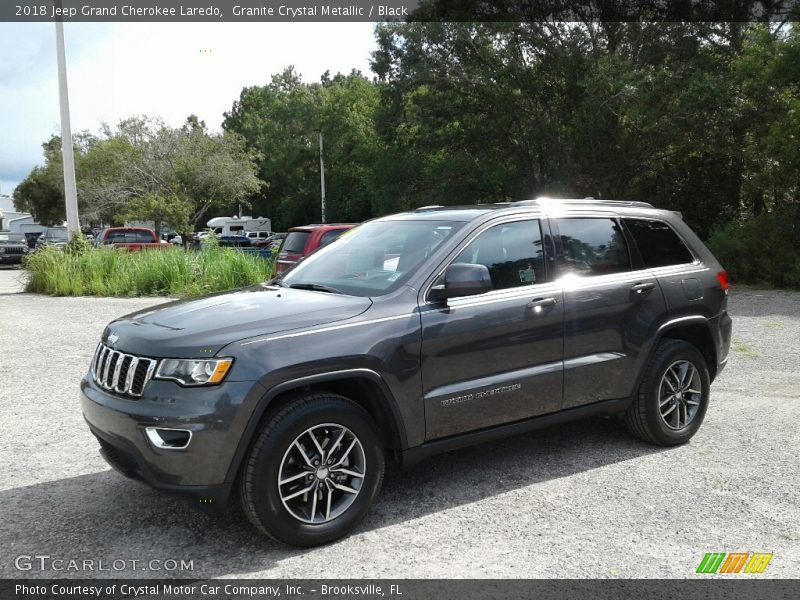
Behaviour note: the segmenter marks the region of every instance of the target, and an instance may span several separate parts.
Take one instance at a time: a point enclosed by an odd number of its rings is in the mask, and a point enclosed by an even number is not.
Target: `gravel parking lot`
[[[380,577],[403,578],[452,577],[692,577],[704,552],[761,551],[775,553],[764,577],[800,576],[800,467],[798,444],[800,405],[800,293],[735,289],[729,302],[735,329],[731,363],[712,388],[712,402],[704,426],[689,445],[667,450],[647,446],[628,436],[618,424],[606,419],[587,420],[434,458],[407,471],[390,470],[375,508],[353,536],[329,546],[305,551],[285,547],[258,536],[238,511],[215,519],[118,475],[103,461],[80,413],[77,389],[105,323],[117,316],[164,300],[151,298],[129,299],[55,298],[17,293],[20,271],[1,269],[0,280],[0,577],[164,577]],[[65,559],[139,560],[138,568],[120,572],[18,571],[15,557],[36,554]],[[141,564],[154,559],[193,561],[191,572],[144,571]]]

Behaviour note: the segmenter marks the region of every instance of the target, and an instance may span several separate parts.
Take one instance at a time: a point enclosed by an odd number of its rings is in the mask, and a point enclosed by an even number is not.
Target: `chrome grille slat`
[[[117,359],[115,365],[112,382],[111,383],[113,386],[114,391],[120,392],[124,392],[124,390],[119,389],[119,381],[122,365],[126,357],[121,352],[117,352]]]
[[[104,366],[107,360],[109,352],[108,348],[104,346],[100,354],[98,361],[98,366],[96,371],[98,384],[102,378],[102,374],[104,369]]]
[[[141,397],[145,386],[154,374],[157,364],[157,360],[124,353],[113,349],[101,343],[99,344],[92,362],[92,376],[95,383],[104,389],[116,393],[136,398]],[[138,378],[141,384],[137,385],[136,372],[144,374]],[[127,370],[123,367],[127,361]]]
[[[101,351],[103,347],[102,344],[98,344],[98,345],[93,356],[92,363],[92,367],[91,367],[93,372],[97,370],[98,362]]]
[[[106,376],[104,378],[104,383],[107,388],[112,389],[113,387],[113,382],[114,370],[119,357],[119,353],[115,351],[111,351],[105,369]]]
[[[101,382],[103,387],[107,387],[108,373],[113,355],[114,351],[109,348],[107,350],[101,374]]]
[[[128,369],[128,371],[125,383],[124,390],[126,393],[131,391],[136,370],[138,366],[139,358],[137,357],[133,357]]]

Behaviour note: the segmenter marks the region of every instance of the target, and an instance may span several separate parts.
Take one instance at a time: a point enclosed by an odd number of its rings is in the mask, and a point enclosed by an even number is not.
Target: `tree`
[[[228,132],[210,133],[203,122],[191,115],[183,127],[173,128],[154,118],[135,117],[121,121],[115,130],[104,124],[100,137],[83,134],[76,137],[76,174],[81,220],[97,223],[118,223],[127,219],[153,220],[159,225],[163,223],[184,232],[191,226],[200,227],[204,216],[213,208],[231,210],[241,204],[247,206],[251,195],[259,191],[262,184],[256,175],[253,157],[240,136]],[[45,165],[34,169],[14,194],[16,205],[49,222],[62,222],[64,213],[63,182],[59,139],[54,137],[44,145]]]
[[[159,232],[163,224],[175,231],[185,233],[191,230],[192,220],[191,205],[181,198],[173,195],[164,196],[158,193],[147,193],[147,194],[131,198],[127,204],[125,214],[121,215],[126,220],[153,221],[155,230]]]
[[[387,206],[400,208],[429,203],[448,204],[498,201],[544,195],[635,199],[680,211],[703,237],[738,216],[743,207],[754,214],[768,206],[763,195],[776,195],[770,188],[780,180],[778,196],[797,198],[796,189],[789,186],[798,170],[793,107],[798,97],[796,29],[779,36],[779,27],[744,23],[622,23],[609,20],[580,23],[524,22],[494,23],[418,22],[379,25],[377,31],[378,47],[372,63],[382,93],[377,128],[386,149]]]
[[[17,210],[31,213],[40,223],[47,225],[61,225],[66,218],[61,150],[61,139],[57,135],[42,144],[43,154],[45,160],[44,165],[35,167],[14,191],[14,204]],[[73,136],[76,169],[78,170],[86,153],[97,139],[84,131]],[[84,200],[79,197],[79,208],[87,206]]]
[[[320,198],[318,136],[322,131],[325,143],[326,182],[329,220],[362,220],[375,213],[371,184],[379,141],[374,128],[374,115],[379,105],[379,96],[374,85],[356,71],[346,75],[339,74],[331,78],[326,72],[320,83],[304,84],[299,75],[290,67],[273,77],[268,85],[245,88],[231,110],[225,114],[224,130],[242,135],[250,147],[259,153],[259,176],[266,184],[260,196],[253,201],[257,213],[270,215],[278,228],[318,221],[320,217]]]
[[[13,199],[15,208],[19,211],[31,213],[37,221],[45,225],[60,225],[66,218],[64,196],[63,191],[51,169],[36,166],[27,177],[15,189]]]

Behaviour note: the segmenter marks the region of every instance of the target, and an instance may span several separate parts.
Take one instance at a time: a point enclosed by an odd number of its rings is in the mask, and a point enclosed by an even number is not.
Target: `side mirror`
[[[444,274],[444,283],[431,288],[430,299],[437,301],[444,301],[451,298],[475,295],[491,291],[493,287],[489,270],[485,265],[479,264],[455,263],[448,266]]]

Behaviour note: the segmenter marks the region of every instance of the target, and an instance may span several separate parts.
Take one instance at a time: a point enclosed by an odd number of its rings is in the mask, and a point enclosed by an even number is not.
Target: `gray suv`
[[[221,510],[237,493],[246,514],[258,529],[277,540],[300,546],[323,544],[345,535],[362,520],[380,489],[386,458],[408,465],[433,454],[592,415],[618,415],[636,437],[666,447],[687,442],[700,427],[709,403],[710,385],[726,363],[732,327],[727,311],[728,280],[724,270],[678,214],[638,202],[542,199],[462,208],[429,207],[368,222],[304,260],[281,277],[253,287],[150,308],[113,321],[106,328],[81,389],[83,413],[108,462],[123,473],[210,510]]]

